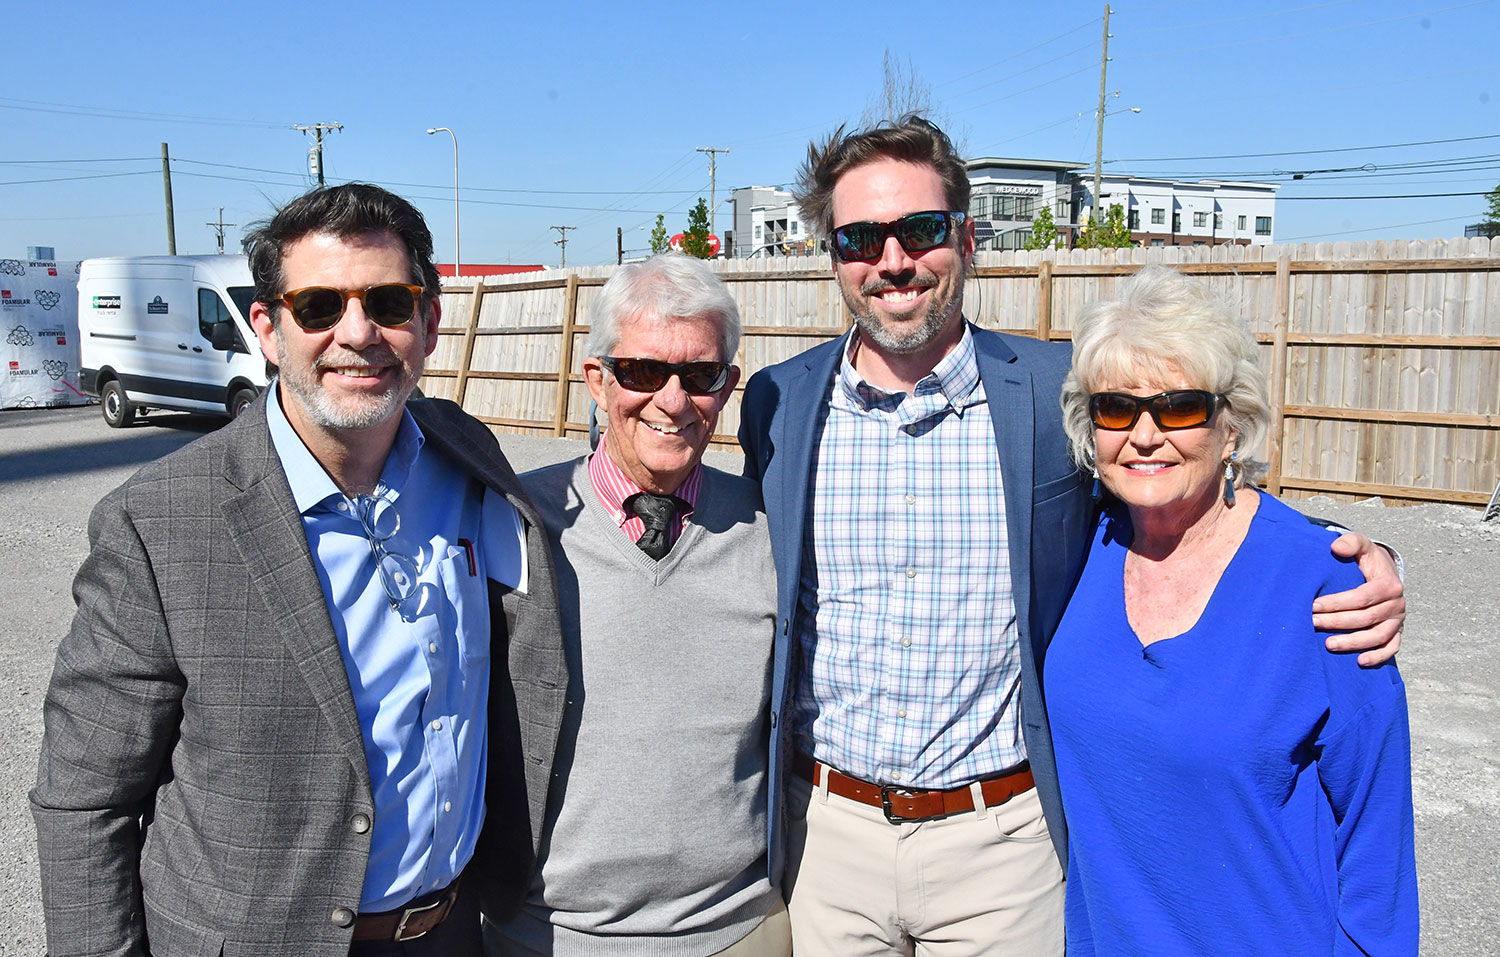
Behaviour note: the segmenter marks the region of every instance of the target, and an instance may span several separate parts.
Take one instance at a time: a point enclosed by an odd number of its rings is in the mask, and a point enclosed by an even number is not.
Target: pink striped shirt
[[[620,468],[606,452],[607,433],[601,436],[598,449],[592,454],[589,464],[590,481],[599,500],[632,542],[638,542],[645,530],[644,522],[637,516],[625,510],[623,504],[629,496],[642,491]],[[700,461],[672,494],[688,503],[689,507],[674,519],[668,531],[669,541],[674,543],[679,537],[687,518],[695,506],[702,478],[702,466]]]

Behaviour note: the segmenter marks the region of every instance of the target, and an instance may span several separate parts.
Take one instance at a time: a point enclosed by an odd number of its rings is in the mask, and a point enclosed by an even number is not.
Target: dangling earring
[[[1225,462],[1224,473],[1225,484],[1224,499],[1226,506],[1232,507],[1235,503],[1234,469],[1233,464],[1237,457],[1237,451],[1233,451]]]
[[[1092,473],[1093,483],[1091,493],[1091,500],[1096,503],[1101,500],[1103,493],[1102,485],[1099,476],[1097,465],[1092,465]]]

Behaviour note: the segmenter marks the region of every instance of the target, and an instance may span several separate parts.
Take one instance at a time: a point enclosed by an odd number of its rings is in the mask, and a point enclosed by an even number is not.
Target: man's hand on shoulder
[[[1394,560],[1388,551],[1360,533],[1347,532],[1334,541],[1331,549],[1335,555],[1345,558],[1357,558],[1358,565],[1366,580],[1364,584],[1352,590],[1320,596],[1313,604],[1313,624],[1319,630],[1345,632],[1328,638],[1327,649],[1337,652],[1360,651],[1359,663],[1366,667],[1380,664],[1392,658],[1399,650],[1406,609],[1403,583]]]

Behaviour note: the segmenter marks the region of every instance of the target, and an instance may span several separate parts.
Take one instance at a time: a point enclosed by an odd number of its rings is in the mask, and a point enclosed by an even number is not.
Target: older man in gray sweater
[[[700,460],[741,371],[732,364],[741,334],[737,307],[705,262],[670,253],[616,271],[593,305],[584,371],[591,394],[608,416],[608,429],[594,454],[521,476],[545,525],[556,563],[561,621],[568,655],[569,693],[536,876],[521,912],[485,930],[491,952],[503,954],[784,957],[790,953],[789,927],[779,891],[769,880],[767,848],[769,709],[776,587],[768,533],[755,484],[703,465]]]

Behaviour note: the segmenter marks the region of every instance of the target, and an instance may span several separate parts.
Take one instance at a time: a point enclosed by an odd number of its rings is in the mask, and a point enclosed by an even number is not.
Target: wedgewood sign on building
[[[67,406],[89,401],[79,388],[79,332],[76,293],[79,263],[10,259],[0,259],[0,372],[0,408]]]

